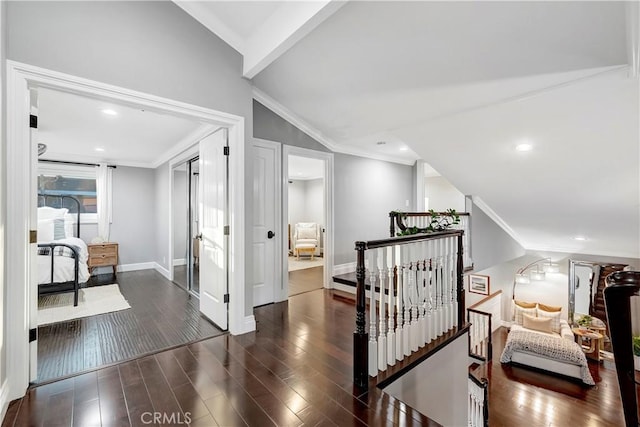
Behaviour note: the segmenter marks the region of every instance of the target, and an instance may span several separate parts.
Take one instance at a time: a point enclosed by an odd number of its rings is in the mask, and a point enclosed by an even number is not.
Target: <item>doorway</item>
[[[199,157],[196,156],[184,162],[173,166],[172,172],[173,176],[172,207],[173,213],[173,259],[172,263],[173,273],[173,282],[197,297],[200,291],[199,280],[199,258],[200,249],[199,244],[200,226],[198,204],[199,167]]]
[[[214,223],[207,232],[227,237],[210,239],[214,243],[222,242],[232,256],[224,258],[220,265],[225,272],[224,285],[228,287],[228,293],[219,298],[224,307],[224,329],[228,318],[230,333],[240,334],[255,330],[254,315],[245,315],[244,260],[244,199],[242,193],[244,186],[244,118],[168,99],[7,60],[7,134],[7,180],[15,183],[6,192],[6,204],[13,207],[6,215],[6,240],[11,243],[12,250],[7,253],[6,268],[7,283],[22,283],[26,286],[7,287],[7,318],[17,319],[7,337],[7,366],[9,389],[6,394],[10,400],[22,396],[31,379],[35,379],[37,364],[37,334],[33,333],[37,326],[37,283],[35,271],[31,268],[37,255],[35,239],[23,239],[37,226],[35,173],[37,158],[29,130],[29,90],[43,87],[106,101],[111,101],[136,107],[143,111],[153,111],[197,120],[210,126],[225,130],[206,145],[206,158],[221,159],[222,167],[215,167],[227,183],[227,187],[216,195],[221,203],[212,208],[211,212],[218,212],[222,206],[228,207],[228,215],[219,219],[228,221],[223,228],[222,223]],[[156,235],[156,261],[135,266],[153,268],[160,276],[171,277],[164,254],[171,251],[171,233],[162,232]],[[193,144],[191,137],[188,145],[183,141],[156,160],[157,166],[164,165],[173,156]],[[168,181],[169,168],[156,174],[161,181]],[[217,176],[212,176],[210,182],[216,182]],[[207,218],[207,212],[199,218]],[[169,196],[169,191],[160,196]]]
[[[324,266],[324,247],[326,227],[324,199],[325,189],[324,160],[289,154],[287,159],[288,169],[288,205],[287,209],[288,227],[288,246],[287,250],[288,264],[288,296],[291,296],[323,288]]]

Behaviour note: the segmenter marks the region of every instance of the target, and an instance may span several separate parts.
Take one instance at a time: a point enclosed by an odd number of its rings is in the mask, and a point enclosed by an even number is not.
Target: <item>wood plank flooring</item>
[[[377,388],[360,397],[352,385],[352,333],[354,325],[354,306],[343,298],[334,298],[332,291],[320,290],[296,295],[287,302],[255,308],[257,331],[239,336],[223,335],[125,363],[31,389],[24,398],[11,403],[2,426],[43,426],[47,425],[110,426],[142,425],[155,413],[165,416],[164,424],[201,426],[336,425],[438,425]],[[499,330],[494,336],[494,362],[483,368],[490,381],[490,426],[623,426],[622,411],[614,372],[594,364],[591,368],[597,385],[590,388],[552,376],[520,368],[501,365],[498,361],[507,334]],[[466,401],[455,403],[466,412]]]
[[[324,266],[318,266],[289,272],[289,296],[297,295],[302,293],[324,288],[323,287],[323,278]]]
[[[89,286],[118,283],[124,298],[131,304],[131,309],[38,327],[38,383],[137,357],[142,355],[205,338],[219,335],[224,333],[199,314],[199,301],[152,269],[132,272],[120,273],[114,278],[110,273],[90,279]]]

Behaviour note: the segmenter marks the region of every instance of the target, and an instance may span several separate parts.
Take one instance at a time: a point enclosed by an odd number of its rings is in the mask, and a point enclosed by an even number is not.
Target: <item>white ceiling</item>
[[[638,46],[637,39],[627,39],[625,2],[349,2],[253,78],[256,98],[335,151],[362,153],[408,163],[421,157],[465,194],[473,195],[526,249],[551,249],[559,251],[640,257],[639,81],[628,77],[628,46]],[[527,138],[535,147],[529,154],[514,151],[515,144]],[[399,152],[400,145],[408,145],[413,152]],[[578,234],[588,237],[586,241],[573,240]],[[375,143],[381,140],[392,142],[381,146]],[[383,153],[393,146],[399,151]]]
[[[146,167],[154,167],[167,160],[169,155],[186,140],[204,130],[207,126],[194,121],[123,105],[118,105],[100,100],[52,90],[41,87],[38,91],[38,141],[46,144],[48,148],[42,159],[49,159],[88,162],[100,162],[105,161],[113,164]],[[118,115],[107,115],[102,112],[103,108],[116,111]],[[105,150],[96,152],[96,148]]]
[[[309,158],[291,155],[290,155],[288,157],[288,178],[296,180],[307,180],[323,178],[324,176],[324,160]]]

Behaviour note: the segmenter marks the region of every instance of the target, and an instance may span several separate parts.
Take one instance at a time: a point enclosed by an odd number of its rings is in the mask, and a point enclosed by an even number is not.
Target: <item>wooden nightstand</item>
[[[88,244],[88,250],[89,254],[88,263],[89,272],[92,273],[94,268],[110,266],[113,268],[113,274],[116,275],[116,267],[118,263],[118,243],[106,242],[99,244]]]

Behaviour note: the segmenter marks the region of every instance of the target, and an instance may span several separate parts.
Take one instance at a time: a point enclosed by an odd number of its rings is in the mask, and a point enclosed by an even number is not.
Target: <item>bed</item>
[[[38,254],[37,258],[38,270],[38,294],[41,295],[74,292],[74,306],[78,306],[78,296],[80,284],[86,282],[90,276],[87,264],[88,256],[88,249],[86,244],[80,237],[80,205],[77,199],[64,195],[38,195]],[[77,213],[73,215],[69,214],[69,209],[62,207],[69,204],[73,205]]]
[[[531,303],[535,306],[523,308],[516,305],[516,322],[511,328],[502,354],[500,359],[501,363],[514,363],[578,379],[589,386],[595,384],[589,370],[585,354],[579,344],[574,341],[574,336],[569,325],[564,319],[560,319],[560,310],[551,312],[539,309],[538,304]]]

